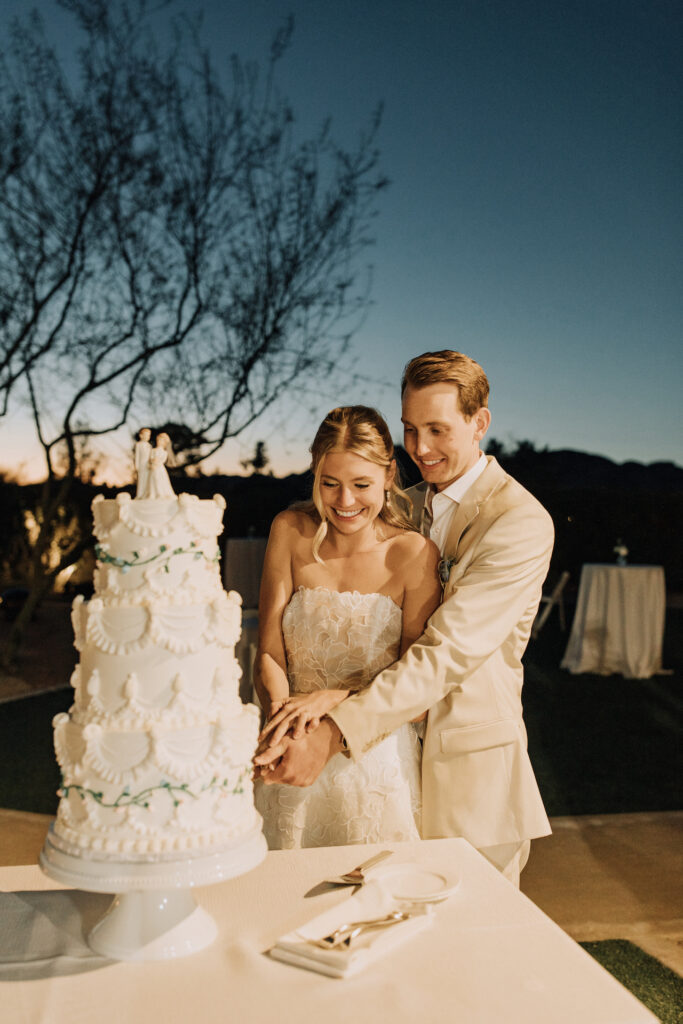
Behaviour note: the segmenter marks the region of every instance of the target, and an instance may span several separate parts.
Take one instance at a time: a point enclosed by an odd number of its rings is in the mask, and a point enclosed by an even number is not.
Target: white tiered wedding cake
[[[221,587],[217,538],[222,530],[223,499],[201,500],[191,495],[135,500],[122,492],[114,500],[94,499],[93,507],[97,562],[94,599],[74,601],[72,620],[80,660],[71,680],[76,695],[72,708],[54,719],[55,748],[62,773],[59,808],[50,842],[68,855],[129,864],[208,855],[259,835],[261,822],[253,803],[250,760],[257,743],[258,715],[255,707],[242,705],[238,695],[240,670],[233,651],[240,634],[241,598]],[[255,864],[263,856],[257,845]]]

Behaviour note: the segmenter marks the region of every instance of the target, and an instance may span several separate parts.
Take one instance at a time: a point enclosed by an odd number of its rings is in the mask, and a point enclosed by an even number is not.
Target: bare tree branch
[[[153,29],[168,5],[140,0],[57,0],[73,17],[82,42],[77,75],[67,74],[36,16],[13,23],[9,48],[0,61],[0,419],[19,402],[27,402],[45,458],[46,478],[34,564],[35,585],[43,587],[50,536],[88,440],[150,419],[185,422],[190,436],[202,440],[188,453],[186,465],[201,461],[249,426],[302,381],[331,376],[367,308],[370,275],[360,265],[385,179],[378,172],[379,110],[352,150],[335,146],[327,123],[312,138],[298,139],[292,112],[275,88],[276,67],[286,53],[293,30],[291,18],[276,32],[264,76],[234,57],[229,82],[222,81],[201,38],[200,19],[181,15],[168,36]],[[71,547],[75,557],[83,538],[75,534]]]

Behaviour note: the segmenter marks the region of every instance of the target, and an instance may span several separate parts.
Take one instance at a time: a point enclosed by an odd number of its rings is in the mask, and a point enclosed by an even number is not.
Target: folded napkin
[[[333,977],[343,978],[356,974],[400,944],[433,923],[432,908],[426,905],[409,905],[394,898],[385,882],[379,879],[368,882],[355,894],[333,908],[320,914],[296,930],[281,937],[269,951],[273,958]],[[314,945],[306,940],[323,938],[343,924],[383,917],[397,910],[407,910],[415,916],[382,929],[372,930],[352,941],[351,946],[326,949]]]

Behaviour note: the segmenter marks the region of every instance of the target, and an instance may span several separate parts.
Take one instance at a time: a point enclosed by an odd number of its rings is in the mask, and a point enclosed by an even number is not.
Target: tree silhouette
[[[498,460],[505,457],[508,453],[504,443],[493,437],[486,439],[485,446],[486,454],[494,457]]]
[[[46,480],[38,514],[28,615],[59,571],[76,560],[90,539],[77,529],[57,566],[46,567],[51,532],[79,470],[79,445],[129,424],[181,418],[201,445],[187,448],[183,464],[196,464],[251,424],[296,382],[333,373],[367,304],[369,280],[358,272],[358,258],[369,243],[368,230],[384,180],[377,171],[377,113],[352,152],[335,146],[327,124],[311,139],[295,138],[293,113],[275,89],[274,73],[292,34],[291,20],[275,35],[264,77],[234,57],[227,87],[201,43],[197,21],[177,19],[168,45],[150,20],[146,0],[131,4],[94,0],[59,0],[82,37],[77,76],[70,74],[47,41],[38,15],[12,23],[9,51],[0,59],[0,418],[17,403],[27,403],[45,459]],[[12,642],[15,647],[25,619],[20,615]]]
[[[266,450],[266,442],[257,440],[253,456],[249,459],[240,460],[240,463],[245,470],[251,467],[253,473],[260,474],[266,468],[270,461],[269,457]]]

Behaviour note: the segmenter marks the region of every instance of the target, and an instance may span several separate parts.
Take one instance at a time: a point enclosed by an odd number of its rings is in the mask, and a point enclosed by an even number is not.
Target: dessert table
[[[328,1024],[373,1024],[382,1019],[394,1024],[453,1020],[474,1024],[577,1024],[653,1024],[657,1019],[461,838],[409,843],[272,852],[250,873],[197,891],[198,902],[218,921],[218,939],[207,949],[179,960],[137,963],[109,961],[92,953],[81,938],[106,907],[109,896],[66,889],[43,875],[36,865],[0,869],[0,1002],[3,1019],[16,1024],[75,1024],[162,1021],[166,1024],[244,1022],[248,1024],[295,1024],[317,1019]],[[319,890],[323,879],[350,869],[377,850],[393,849],[392,862],[413,862],[460,877],[457,887],[447,901],[434,906],[434,925],[412,936],[354,978],[334,979],[274,960],[266,953],[279,937],[349,897],[348,889]]]
[[[259,591],[265,552],[268,538],[242,538],[230,537],[225,541],[222,559],[222,578],[226,590],[236,590],[242,597],[243,607],[247,609],[258,607]]]
[[[664,570],[661,566],[638,565],[586,564],[582,569],[573,624],[561,666],[573,673],[620,674],[629,679],[647,679],[661,670],[666,601]]]
[[[222,562],[222,578],[225,589],[237,591],[242,596],[242,626],[240,638],[235,648],[235,655],[242,669],[239,691],[242,702],[253,702],[252,668],[258,637],[258,606],[260,582],[267,543],[267,538],[231,538],[225,541]]]
[[[242,613],[240,637],[235,647],[235,656],[242,670],[239,687],[239,693],[241,700],[245,703],[254,703],[253,666],[258,640],[258,613],[256,609],[243,607]]]

